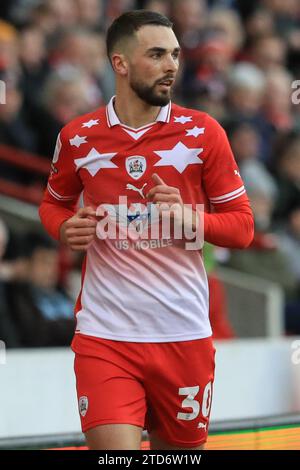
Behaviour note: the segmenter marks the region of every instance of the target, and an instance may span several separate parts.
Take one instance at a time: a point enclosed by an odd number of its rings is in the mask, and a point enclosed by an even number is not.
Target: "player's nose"
[[[166,57],[164,63],[164,72],[170,72],[174,73],[177,72],[178,66],[178,60],[176,59],[170,54],[171,55],[166,55]]]

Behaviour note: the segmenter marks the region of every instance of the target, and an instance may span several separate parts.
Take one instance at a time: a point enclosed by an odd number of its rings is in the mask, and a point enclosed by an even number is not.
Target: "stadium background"
[[[256,223],[254,243],[244,252],[205,246],[205,258],[211,293],[210,315],[217,347],[217,378],[215,386],[210,439],[206,448],[261,449],[300,449],[300,342],[297,336],[300,332],[300,90],[300,5],[298,0],[206,0],[155,0],[149,1],[111,0],[12,0],[0,3],[0,386],[0,448],[39,448],[84,445],[77,415],[71,354],[68,348],[73,329],[72,303],[78,291],[82,258],[49,240],[40,226],[37,211],[49,169],[57,134],[62,126],[72,118],[106,103],[113,93],[113,75],[105,56],[105,31],[110,22],[123,11],[143,7],[159,11],[171,17],[182,48],[181,66],[173,99],[183,105],[207,111],[222,123],[227,132],[251,201]]]

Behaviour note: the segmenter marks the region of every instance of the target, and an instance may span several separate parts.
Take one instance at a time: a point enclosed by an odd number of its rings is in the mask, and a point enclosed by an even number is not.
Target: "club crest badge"
[[[82,417],[84,417],[86,415],[88,408],[88,398],[87,396],[83,396],[79,398],[79,411]]]
[[[132,178],[136,180],[140,178],[145,173],[146,169],[146,161],[145,157],[141,156],[133,156],[131,157],[127,157],[126,162],[126,168],[127,172]]]

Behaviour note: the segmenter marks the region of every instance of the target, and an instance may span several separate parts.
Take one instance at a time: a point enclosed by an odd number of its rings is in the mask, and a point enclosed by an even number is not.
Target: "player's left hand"
[[[167,185],[158,174],[154,173],[152,176],[153,181],[156,185],[147,193],[146,197],[154,203],[158,205],[165,203],[170,207],[174,204],[180,204],[181,207],[183,202],[178,188]]]
[[[152,176],[155,186],[147,193],[146,197],[151,201],[156,204],[160,214],[165,211],[170,211],[170,218],[174,220],[174,223],[185,224],[185,227],[189,230],[194,230],[196,227],[196,213],[190,208],[184,205],[179,189],[175,187],[168,186],[158,174],[154,173]]]

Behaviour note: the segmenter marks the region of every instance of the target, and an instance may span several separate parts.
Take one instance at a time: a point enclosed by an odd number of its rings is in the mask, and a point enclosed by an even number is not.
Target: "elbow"
[[[244,249],[248,248],[251,244],[253,240],[254,236],[254,220],[252,215],[250,216],[249,214],[249,216],[245,222],[244,227],[243,236],[240,237],[238,243],[239,246],[236,246],[237,249]]]
[[[253,240],[254,236],[254,232],[253,234],[247,234],[247,237],[239,244],[241,245],[236,248],[240,249],[244,249],[248,248],[251,244]]]

